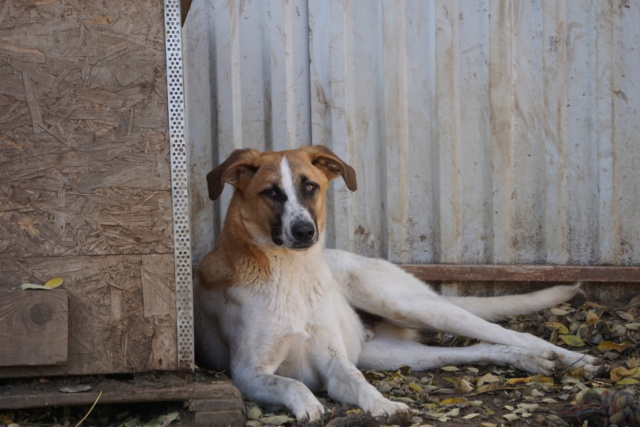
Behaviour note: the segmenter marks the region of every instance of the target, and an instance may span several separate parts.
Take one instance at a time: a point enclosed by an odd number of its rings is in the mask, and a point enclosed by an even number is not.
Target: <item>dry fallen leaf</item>
[[[568,328],[563,324],[560,322],[549,322],[545,324],[545,326],[550,327],[557,329],[558,333],[563,334],[568,334],[569,332]]]
[[[635,385],[640,384],[640,381],[634,378],[624,378],[616,382],[616,385]]]
[[[495,383],[500,382],[500,378],[494,375],[489,373],[479,378],[477,382],[477,386],[479,387],[487,383]]]
[[[511,378],[506,381],[508,385],[513,385],[529,383],[531,380],[531,378]]]
[[[572,346],[573,347],[581,347],[585,346],[585,342],[579,337],[575,335],[574,335],[562,334],[564,335],[559,335],[559,338],[568,345]]]
[[[626,342],[619,344],[609,341],[604,341],[599,344],[597,348],[601,351],[603,352],[610,351],[614,351],[621,352],[628,348],[632,345],[630,342]]]
[[[586,321],[587,325],[593,326],[597,324],[600,320],[599,317],[595,311],[589,311],[586,316]]]
[[[456,390],[462,393],[469,393],[473,390],[473,386],[467,380],[463,378],[456,382],[454,386]]]
[[[451,398],[442,400],[439,404],[442,405],[459,404],[463,404],[467,402],[467,399],[458,397],[456,398]]]
[[[633,376],[638,370],[637,366],[636,368],[628,369],[624,367],[618,367],[613,369],[612,369],[610,373],[610,379],[615,382],[619,381],[623,378]]]
[[[63,281],[63,278],[59,277],[55,277],[57,278],[53,278],[46,282],[44,285],[45,286],[52,289],[56,288],[62,285]]]
[[[28,289],[35,290],[50,290],[52,289],[43,285],[29,283],[25,283],[21,285],[21,289],[24,290],[30,290]]]
[[[93,388],[89,385],[86,385],[80,384],[78,385],[68,386],[60,388],[59,391],[65,393],[79,393],[89,391]]]
[[[508,421],[512,422],[517,420],[519,419],[518,415],[514,414],[506,414],[502,416]]]

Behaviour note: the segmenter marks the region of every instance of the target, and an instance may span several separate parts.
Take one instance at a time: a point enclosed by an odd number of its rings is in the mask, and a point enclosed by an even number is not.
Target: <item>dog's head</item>
[[[355,170],[324,146],[307,146],[299,149],[277,152],[261,152],[251,149],[234,151],[227,160],[210,172],[207,177],[210,198],[215,201],[220,195],[226,182],[236,187],[232,201],[233,209],[237,209],[242,225],[256,243],[263,245],[271,244],[290,249],[307,249],[317,243],[325,224],[325,194],[329,181],[341,175],[350,190],[355,191],[357,187]]]

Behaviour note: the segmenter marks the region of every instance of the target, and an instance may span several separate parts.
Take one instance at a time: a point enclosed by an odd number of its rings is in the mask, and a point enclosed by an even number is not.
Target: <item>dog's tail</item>
[[[493,297],[444,297],[450,302],[486,320],[491,321],[501,320],[508,316],[532,313],[569,300],[579,293],[585,294],[580,288],[581,282],[571,286],[557,286],[530,293],[518,295],[509,295]]]

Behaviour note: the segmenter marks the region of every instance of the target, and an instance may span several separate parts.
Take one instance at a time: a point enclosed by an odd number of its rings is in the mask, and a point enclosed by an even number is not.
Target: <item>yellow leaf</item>
[[[532,381],[539,383],[548,384],[554,384],[554,379],[551,377],[545,376],[541,374],[536,374],[531,377]]]
[[[545,326],[550,327],[557,329],[560,334],[568,334],[569,332],[568,328],[560,322],[549,322],[545,324]]]
[[[632,378],[624,378],[616,382],[616,385],[635,385],[640,383],[640,381],[636,379]]]
[[[57,277],[51,279],[44,284],[44,286],[48,287],[53,289],[59,287],[63,282],[63,278],[59,277]]]
[[[524,384],[529,383],[531,380],[531,378],[511,378],[506,381],[506,382],[511,385]]]
[[[445,399],[440,402],[440,405],[461,404],[463,404],[467,402],[467,400],[468,399],[456,397],[458,398],[453,398]]]
[[[559,338],[567,344],[573,347],[581,347],[585,346],[585,344],[583,340],[579,337],[575,335],[569,335],[565,334],[563,335],[559,335]]]
[[[473,414],[469,414],[462,417],[463,419],[468,420],[472,419],[480,415],[481,414],[475,413],[471,413]]]
[[[617,382],[623,378],[625,377],[629,377],[633,375],[637,372],[638,368],[636,367],[637,368],[628,369],[624,367],[619,367],[612,369],[610,373],[610,379],[615,382]]]
[[[622,352],[623,351],[632,345],[631,343],[627,342],[619,344],[614,343],[610,341],[603,341],[598,345],[597,349],[603,352],[604,352],[613,350],[618,352]]]
[[[2,414],[0,414],[0,423],[5,424],[9,424],[13,423],[13,416]]]
[[[553,315],[560,316],[565,315],[569,313],[569,311],[563,309],[557,308],[551,308],[550,310]]]
[[[448,372],[459,371],[459,368],[458,368],[454,366],[444,366],[446,367],[441,367],[440,369]]]
[[[589,311],[586,316],[586,321],[587,325],[593,326],[597,324],[600,320],[598,315],[593,311]]]
[[[578,379],[584,376],[585,374],[583,365],[582,365],[580,366],[579,366],[575,369],[567,369],[567,375]]]
[[[410,388],[414,391],[419,393],[420,392],[422,391],[422,387],[419,384],[415,383],[409,383],[408,386]]]

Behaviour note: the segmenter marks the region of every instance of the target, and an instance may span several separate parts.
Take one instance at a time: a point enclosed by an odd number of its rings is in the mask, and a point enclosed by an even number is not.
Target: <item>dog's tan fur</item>
[[[587,375],[601,371],[599,359],[557,347],[536,337],[508,330],[489,322],[508,315],[535,311],[570,298],[579,291],[578,287],[560,286],[525,295],[490,298],[442,298],[425,284],[386,261],[365,258],[348,252],[323,249],[325,222],[325,193],[330,181],[341,175],[351,191],[357,188],[354,170],[325,147],[304,147],[298,150],[262,153],[255,150],[238,150],[207,176],[211,199],[218,198],[226,182],[235,187],[222,231],[214,248],[199,265],[194,293],[196,312],[196,357],[199,365],[215,369],[229,369],[235,384],[252,399],[288,407],[301,422],[321,419],[323,407],[310,390],[325,388],[334,399],[356,404],[376,416],[388,417],[388,423],[409,419],[408,408],[404,404],[387,400],[367,382],[357,367],[393,369],[405,364],[418,370],[459,363],[482,363],[510,364],[527,371],[550,374],[569,365],[583,366]],[[413,341],[414,330],[433,329],[487,341],[467,348],[431,348]],[[365,326],[355,309],[374,316],[379,320],[375,326]]]

